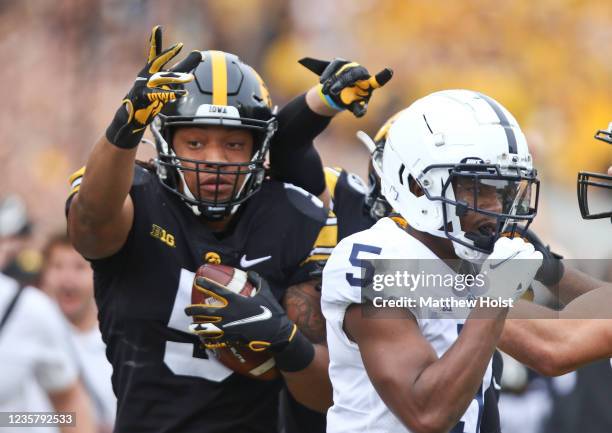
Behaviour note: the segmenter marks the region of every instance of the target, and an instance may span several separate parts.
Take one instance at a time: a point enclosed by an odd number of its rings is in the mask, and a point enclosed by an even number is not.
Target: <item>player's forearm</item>
[[[324,413],[333,404],[332,391],[332,386],[328,376],[329,356],[327,347],[315,343],[315,355],[311,363],[303,370],[296,372],[282,372],[284,378],[288,388],[296,400],[308,408]]]
[[[612,318],[608,301],[612,292],[609,288],[599,288],[579,297],[569,304],[564,310],[559,312],[521,300],[508,316],[499,345],[501,349],[526,365],[544,375],[553,376],[564,374],[592,361],[612,356]]]
[[[319,281],[312,280],[289,287],[286,292],[283,302],[287,315],[297,326],[302,337],[303,352],[307,353],[310,349],[305,346],[311,346],[315,349],[311,361],[305,368],[292,372],[283,372],[288,387],[295,399],[304,405],[314,410],[325,412],[332,405],[332,388],[328,373],[329,355],[326,345],[326,323],[321,311]]]
[[[93,226],[105,224],[110,220],[117,217],[123,208],[132,183],[136,149],[121,149],[108,142],[104,136],[96,144],[89,158],[75,205],[71,210],[71,218],[78,218],[82,224]]]
[[[322,116],[326,116],[331,117],[335,116],[339,111],[334,109],[330,107],[323,101],[319,92],[318,86],[314,86],[310,88],[306,94],[306,102],[308,106],[313,112],[318,114]]]
[[[558,290],[558,294],[559,300],[565,304],[567,304],[577,297],[600,287],[607,286],[612,287],[612,284],[604,282],[576,269],[569,267],[566,262],[565,271],[562,278],[559,282],[558,286],[551,288],[554,292]]]
[[[499,348],[514,358],[537,371],[547,375],[551,373],[549,369],[552,365],[551,361],[555,347],[561,349],[564,345],[565,331],[556,326],[559,317],[558,312],[521,299],[509,313],[499,343]]]
[[[503,320],[507,312],[500,309],[494,312],[496,318],[491,318],[491,311],[474,311],[464,326],[457,340],[442,357],[425,368],[412,384],[404,384],[402,392],[411,396],[405,399],[414,403],[417,407],[411,407],[402,415],[409,425],[416,421],[417,431],[430,432],[446,432],[455,425],[468,408],[482,382],[482,378],[492,356],[503,328]]]
[[[499,343],[499,348],[520,362],[540,373],[549,376],[558,374],[557,370],[554,364],[555,357],[560,356],[564,343],[555,329],[557,320],[553,319],[509,319],[506,323],[502,336]]]

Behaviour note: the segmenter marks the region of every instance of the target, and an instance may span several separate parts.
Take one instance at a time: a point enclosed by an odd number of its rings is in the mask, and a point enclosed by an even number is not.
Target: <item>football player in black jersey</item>
[[[169,71],[162,68],[181,51],[182,43],[162,51],[160,27],[155,27],[151,36],[148,60],[105,133],[93,149],[86,166],[71,177],[72,191],[67,203],[68,232],[74,245],[92,263],[101,330],[113,368],[113,386],[118,398],[116,432],[156,431],[161,432],[267,432],[276,430],[279,381],[255,381],[233,373],[202,349],[196,336],[187,333],[191,319],[182,312],[190,300],[194,272],[202,262],[219,263],[257,272],[270,288],[272,294],[291,311],[317,292],[309,273],[336,243],[337,229],[321,202],[300,188],[267,179],[263,168],[267,149],[277,127],[268,91],[257,73],[233,55],[217,51],[193,52]],[[291,317],[299,327],[289,326],[292,331],[277,348],[276,362],[295,398],[319,410],[329,406],[326,350],[309,342],[305,334],[315,342],[325,340],[317,332],[317,305]],[[136,150],[145,129],[151,122],[159,157],[153,166],[134,166]],[[320,117],[336,114],[324,104],[319,85],[303,97]],[[291,139],[287,124],[280,124],[278,129]],[[342,86],[355,85],[355,81],[343,79]],[[351,68],[333,73],[343,77]],[[277,322],[287,326],[286,316]]]

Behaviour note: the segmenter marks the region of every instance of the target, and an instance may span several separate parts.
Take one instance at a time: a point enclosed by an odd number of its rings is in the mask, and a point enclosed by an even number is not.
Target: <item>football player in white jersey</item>
[[[381,166],[374,162],[382,181],[382,193],[392,206],[410,225],[401,219],[382,218],[372,228],[347,237],[338,244],[323,271],[322,308],[326,321],[334,404],[328,412],[328,432],[496,432],[500,430],[496,402],[490,402],[494,387],[491,359],[503,327],[508,307],[490,308],[478,303],[466,320],[447,310],[431,307],[394,309],[392,318],[367,315],[373,311],[391,311],[393,307],[377,308],[372,300],[362,296],[362,288],[377,270],[369,259],[430,259],[444,272],[455,273],[450,260],[459,259],[475,263],[484,259],[480,271],[487,274],[486,292],[480,293],[481,299],[503,298],[516,301],[531,283],[542,261],[542,254],[520,238],[499,238],[499,234],[521,221],[529,224],[536,212],[538,182],[526,141],[516,121],[508,111],[489,97],[472,91],[455,90],[434,93],[417,101],[401,113],[389,130],[384,149]],[[433,291],[444,294],[444,287],[434,287]],[[532,190],[536,201],[531,204]]]

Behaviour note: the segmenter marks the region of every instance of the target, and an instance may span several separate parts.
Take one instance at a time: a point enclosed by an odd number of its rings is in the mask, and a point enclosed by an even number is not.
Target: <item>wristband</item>
[[[554,286],[558,284],[564,275],[564,266],[560,256],[550,251],[550,257],[544,257],[543,264],[536,274],[535,279],[548,287]]]
[[[338,111],[342,111],[346,108],[344,108],[336,104],[333,100],[329,95],[323,93],[322,88],[323,88],[321,84],[320,85],[319,83],[317,92],[319,96],[325,105],[334,110]]]
[[[289,343],[286,344],[282,350],[277,352],[273,349],[271,349],[272,352],[276,352],[274,356],[276,362],[276,366],[282,371],[287,372],[296,372],[305,369],[312,361],[314,359],[315,353],[314,345],[298,330],[296,325],[294,325],[294,334]]]
[[[140,130],[134,131],[131,128],[128,110],[126,106],[122,105],[117,111],[111,123],[106,130],[106,139],[112,144],[121,149],[132,149],[138,146],[144,134],[146,127],[142,127]]]

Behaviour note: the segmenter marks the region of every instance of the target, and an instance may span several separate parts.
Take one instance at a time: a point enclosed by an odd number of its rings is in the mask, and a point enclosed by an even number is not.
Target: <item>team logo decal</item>
[[[206,263],[213,264],[221,264],[221,259],[218,253],[214,252],[208,252],[204,254],[204,260]]]
[[[166,231],[166,230],[155,224],[153,224],[152,229],[150,233],[151,236],[161,241],[165,244],[170,247],[175,247],[175,240],[174,236]]]

